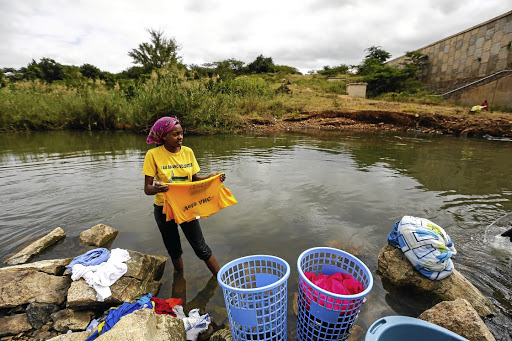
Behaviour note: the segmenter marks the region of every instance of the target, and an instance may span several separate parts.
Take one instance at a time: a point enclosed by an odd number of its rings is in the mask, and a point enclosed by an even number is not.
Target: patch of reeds
[[[0,89],[0,129],[5,130],[45,130],[71,128],[88,129],[106,129],[115,128],[117,123],[126,122],[130,112],[130,105],[121,91],[117,88],[107,89],[104,85],[93,82],[82,84],[78,87],[69,87],[58,84],[48,84],[37,80],[12,83],[7,87]]]
[[[129,96],[117,86],[113,88],[108,88],[100,82],[84,82],[74,87],[69,87],[59,84],[49,84],[37,81],[16,82],[0,89],[0,129],[7,130],[86,129],[90,130],[127,128],[137,130],[148,130],[155,120],[163,116],[177,116],[189,131],[200,133],[225,132],[237,129],[241,124],[240,115],[257,112],[263,108],[265,103],[275,96],[272,87],[260,78],[240,78],[228,82],[200,81],[187,81],[177,70],[162,70],[153,73],[150,79],[143,84],[136,86]]]

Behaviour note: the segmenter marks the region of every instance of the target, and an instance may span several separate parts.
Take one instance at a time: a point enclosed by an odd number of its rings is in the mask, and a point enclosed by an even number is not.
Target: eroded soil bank
[[[251,118],[246,120],[248,130],[256,131],[289,131],[306,129],[337,130],[353,129],[360,130],[417,131],[423,133],[452,135],[456,136],[497,138],[512,137],[512,114],[500,114],[492,117],[492,113],[481,114],[447,115],[423,113],[419,114],[412,114],[389,111],[337,111],[329,110],[327,111],[309,111],[298,114],[284,116],[280,118]]]

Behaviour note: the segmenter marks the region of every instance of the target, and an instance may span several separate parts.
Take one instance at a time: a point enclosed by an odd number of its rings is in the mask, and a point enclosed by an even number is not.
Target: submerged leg
[[[174,267],[174,271],[177,272],[182,273],[183,271],[183,261],[182,257],[177,258],[179,259],[172,259],[172,262]]]
[[[214,276],[217,276],[218,271],[219,273],[220,268],[215,258],[212,253],[209,259],[205,261],[206,264],[208,268]]]

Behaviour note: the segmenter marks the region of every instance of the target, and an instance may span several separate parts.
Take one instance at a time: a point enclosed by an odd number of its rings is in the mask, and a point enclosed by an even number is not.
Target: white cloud
[[[199,64],[233,58],[251,63],[259,54],[273,58],[275,63],[297,67],[303,72],[313,69],[320,69],[325,65],[358,64],[365,55],[364,48],[375,45],[380,46],[396,57],[485,21],[510,10],[509,0],[489,0],[484,2],[473,0],[434,0],[418,1],[394,0],[382,1],[328,0],[278,1],[262,0],[255,2],[227,0],[188,0],[184,2],[153,0],[143,2],[131,0],[45,0],[0,0],[0,67],[24,67],[33,59],[52,58],[63,64],[78,65],[89,63],[107,71],[119,72],[133,65],[127,53],[140,43],[149,40],[148,28],[163,30],[168,37],[174,37],[182,47],[180,53],[187,64]]]

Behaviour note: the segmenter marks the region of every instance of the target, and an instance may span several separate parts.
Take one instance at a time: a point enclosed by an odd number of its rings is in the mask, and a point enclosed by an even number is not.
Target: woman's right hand
[[[155,181],[154,186],[153,186],[156,192],[155,194],[158,193],[160,193],[168,191],[169,187],[161,182],[157,181]]]

